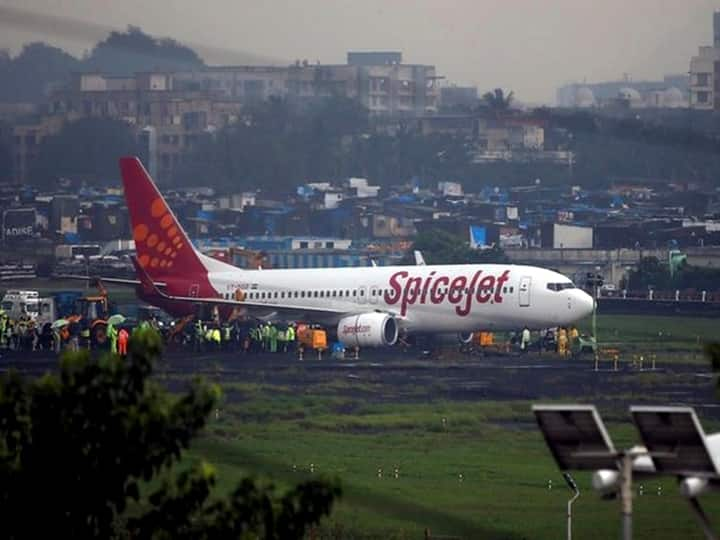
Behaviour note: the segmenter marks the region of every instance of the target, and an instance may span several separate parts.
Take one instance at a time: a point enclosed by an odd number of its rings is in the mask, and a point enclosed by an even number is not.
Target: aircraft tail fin
[[[161,281],[181,271],[184,276],[203,275],[207,274],[207,269],[200,255],[194,248],[187,235],[143,165],[137,157],[123,157],[119,161],[123,184],[132,227],[132,235],[135,242],[137,255],[137,265],[144,270],[152,281]]]

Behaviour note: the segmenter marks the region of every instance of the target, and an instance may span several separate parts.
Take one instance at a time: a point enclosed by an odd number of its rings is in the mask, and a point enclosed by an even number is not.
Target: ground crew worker
[[[269,349],[271,353],[276,353],[278,344],[277,333],[278,331],[275,325],[269,324],[268,323]]]
[[[277,335],[277,345],[278,349],[282,352],[287,352],[286,330],[282,329],[283,328],[278,328],[276,333]]]
[[[572,326],[570,329],[569,336],[569,350],[573,350],[576,343],[579,337],[579,333],[576,327]]]
[[[204,328],[204,336],[205,348],[210,350],[213,346],[213,328],[207,325],[204,325],[203,330]]]
[[[201,348],[203,336],[203,331],[201,319],[197,319],[194,325],[194,329],[193,342],[195,352],[199,352],[200,348]]]
[[[117,354],[118,350],[117,345],[118,336],[118,332],[114,325],[109,324],[107,330],[107,334],[110,341],[110,352],[113,354]]]
[[[262,346],[263,350],[267,352],[270,346],[270,323],[266,323],[266,324],[261,326],[262,340]]]
[[[4,347],[6,348],[10,348],[12,333],[12,320],[10,320],[6,315],[6,324],[4,334]]]
[[[223,345],[226,350],[230,350],[231,348],[231,329],[230,325],[225,324],[223,328]]]
[[[211,337],[214,344],[215,349],[219,351],[221,347],[222,336],[221,335],[220,329],[216,326],[215,328],[211,330]]]
[[[6,330],[8,319],[7,313],[2,309],[0,307],[0,345],[2,348],[6,348]]]
[[[568,352],[568,339],[567,330],[563,327],[561,327],[558,332],[558,338],[557,336],[558,346],[558,353],[563,357],[567,356]]]
[[[127,355],[127,347],[129,339],[129,333],[123,326],[118,333],[117,341],[118,349],[118,354],[123,357]]]
[[[531,335],[530,330],[526,327],[525,327],[522,332],[521,337],[521,351],[525,353],[527,352],[530,345]]]
[[[286,351],[288,350],[292,352],[294,348],[295,344],[296,334],[294,326],[292,324],[287,327],[285,338],[286,336]]]

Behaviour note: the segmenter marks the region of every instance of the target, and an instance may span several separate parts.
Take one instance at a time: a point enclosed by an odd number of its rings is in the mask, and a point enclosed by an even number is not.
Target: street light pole
[[[580,495],[577,485],[571,475],[567,472],[563,472],[563,476],[568,486],[574,494],[567,502],[567,540],[572,540],[572,505],[577,499]]]
[[[624,540],[632,540],[632,519],[633,505],[632,478],[633,456],[631,452],[627,451],[622,453],[620,460],[620,493],[621,503],[622,525],[621,538]]]

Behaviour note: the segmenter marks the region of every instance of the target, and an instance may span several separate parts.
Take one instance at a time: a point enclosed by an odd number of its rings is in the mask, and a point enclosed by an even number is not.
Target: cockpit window
[[[566,282],[562,283],[548,283],[546,288],[552,291],[561,291],[567,289],[574,289],[575,285],[571,282]]]

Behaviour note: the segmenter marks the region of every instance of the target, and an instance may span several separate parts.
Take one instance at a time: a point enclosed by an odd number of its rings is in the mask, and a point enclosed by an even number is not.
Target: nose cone
[[[592,296],[587,293],[583,291],[578,289],[576,298],[575,302],[577,313],[578,319],[584,318],[592,314],[594,310],[595,306],[595,301]]]

